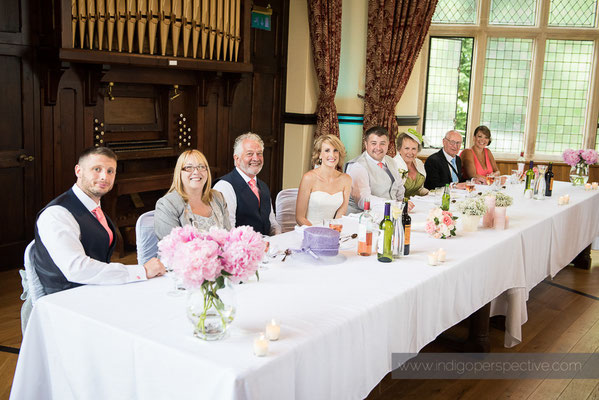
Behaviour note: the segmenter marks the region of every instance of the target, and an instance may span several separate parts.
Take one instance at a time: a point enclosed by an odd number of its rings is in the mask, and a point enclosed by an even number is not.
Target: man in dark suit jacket
[[[447,132],[443,141],[443,147],[439,152],[435,153],[428,157],[425,163],[426,179],[424,184],[425,188],[430,190],[450,184],[455,184],[457,188],[466,187],[463,183],[465,180],[462,174],[461,163],[460,157],[457,155],[462,145],[462,137],[460,133],[454,130]]]

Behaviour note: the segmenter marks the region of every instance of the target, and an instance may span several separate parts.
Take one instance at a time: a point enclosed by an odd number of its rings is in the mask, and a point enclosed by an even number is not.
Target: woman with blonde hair
[[[338,218],[346,214],[352,181],[350,176],[342,172],[344,162],[346,154],[345,148],[340,139],[332,135],[324,135],[317,138],[314,143],[312,157],[312,165],[316,167],[304,174],[301,180],[298,192],[296,207],[296,220],[299,225],[311,225],[322,224],[324,220]]]
[[[409,198],[413,196],[425,196],[429,191],[424,186],[426,175],[426,171],[424,167],[424,163],[417,157],[422,148],[422,137],[418,132],[413,129],[409,129],[408,132],[402,132],[397,138],[396,145],[397,153],[394,159],[398,167],[400,176],[402,177],[405,190],[405,197]]]
[[[207,160],[201,152],[195,149],[184,151],[179,157],[176,163],[172,184],[166,195],[159,199],[156,205],[154,230],[159,239],[169,234],[173,228],[189,224],[204,231],[213,226],[226,229],[231,229],[227,207],[222,194],[215,190],[211,189],[211,175]]]

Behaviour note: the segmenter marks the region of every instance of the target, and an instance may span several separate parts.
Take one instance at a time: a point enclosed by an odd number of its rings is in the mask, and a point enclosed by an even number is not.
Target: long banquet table
[[[527,292],[548,276],[553,276],[599,235],[599,191],[586,191],[556,181],[553,198],[542,201],[522,198],[522,185],[508,186],[507,191],[515,196],[515,204],[508,209],[510,225],[508,230],[482,229],[446,240],[431,239],[424,231],[424,221],[432,204],[431,199],[418,200],[413,215],[411,255],[390,264],[377,263],[375,255],[368,258],[355,256],[355,241],[337,257],[323,264],[303,255],[292,255],[283,263],[280,256],[261,271],[259,280],[237,286],[237,315],[228,337],[218,342],[204,342],[193,337],[191,324],[185,316],[185,296],[168,296],[172,282],[165,277],[134,284],[115,286],[84,286],[43,297],[36,303],[22,345],[11,393],[11,399],[303,399],[363,399],[391,369],[391,353],[416,353],[443,332],[493,300],[513,290]],[[270,343],[268,357],[255,357],[252,351],[253,340],[272,317],[281,322],[281,340]],[[291,232],[272,238],[271,246],[280,249],[300,247],[301,238],[297,232]],[[427,265],[427,253],[440,247],[447,251],[447,262],[435,267]],[[356,231],[356,220],[345,217],[343,235]],[[570,205],[557,207],[557,196],[571,194]],[[503,308],[523,306],[504,301]]]

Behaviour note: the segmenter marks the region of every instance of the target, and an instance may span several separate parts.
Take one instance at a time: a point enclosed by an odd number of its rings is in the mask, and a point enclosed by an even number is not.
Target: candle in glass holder
[[[597,190],[599,187],[599,183],[597,182],[593,182],[592,184],[592,188],[593,190]]]
[[[437,252],[432,252],[434,253],[429,253],[427,256],[429,265],[434,266],[438,264],[438,256]]]
[[[437,252],[437,258],[439,262],[445,262],[446,260],[446,252],[443,248],[439,248],[439,249]]]
[[[261,333],[259,337],[255,339],[253,344],[254,354],[259,357],[266,356],[268,352],[268,341],[265,337],[264,333]]]
[[[586,183],[585,186],[585,190],[591,190],[592,186],[590,183]]]
[[[271,341],[275,341],[279,339],[280,331],[280,327],[275,320],[276,319],[272,319],[271,322],[266,325],[265,330],[266,334],[266,338]]]

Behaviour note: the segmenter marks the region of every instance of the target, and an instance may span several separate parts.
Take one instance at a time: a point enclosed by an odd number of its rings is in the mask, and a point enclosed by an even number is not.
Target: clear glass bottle
[[[403,203],[395,201],[391,208],[392,220],[394,226],[394,230],[392,242],[392,249],[393,259],[398,259],[403,256],[404,248],[404,232],[402,220],[402,209]]]
[[[372,253],[372,242],[374,223],[374,216],[370,208],[370,201],[364,201],[364,212],[360,216],[359,220],[358,235],[358,248],[357,253],[361,256],[370,256]]]

